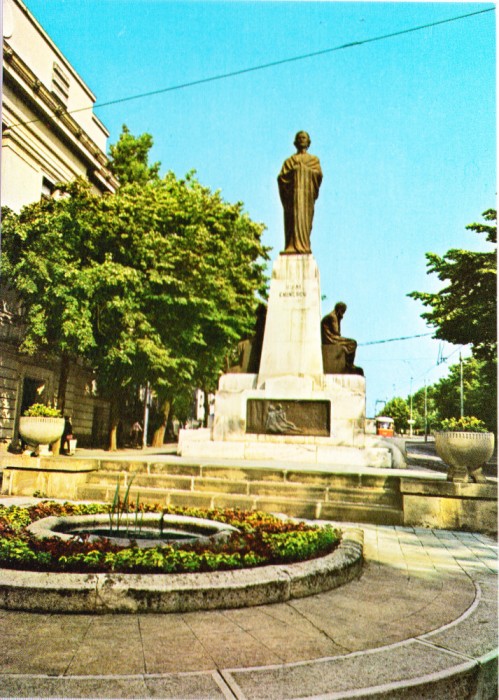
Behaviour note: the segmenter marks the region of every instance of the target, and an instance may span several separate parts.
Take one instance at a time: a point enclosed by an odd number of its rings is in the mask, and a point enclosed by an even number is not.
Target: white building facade
[[[20,0],[3,0],[3,83],[2,106],[2,160],[1,203],[18,212],[23,205],[35,201],[43,194],[51,195],[56,182],[72,180],[79,175],[89,180],[95,192],[114,192],[117,182],[106,166],[106,141],[109,134],[92,109],[96,98],[40,25]]]

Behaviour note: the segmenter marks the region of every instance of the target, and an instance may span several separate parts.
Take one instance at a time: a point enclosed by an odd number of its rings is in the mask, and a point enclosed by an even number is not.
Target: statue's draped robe
[[[305,153],[296,153],[285,161],[278,177],[279,192],[284,211],[285,245],[284,253],[307,254],[311,253],[310,240],[314,210],[314,205],[319,193],[319,189],[322,179],[322,173],[318,157]]]

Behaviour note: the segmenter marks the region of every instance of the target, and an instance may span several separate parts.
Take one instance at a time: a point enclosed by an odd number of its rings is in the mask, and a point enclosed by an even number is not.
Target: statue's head
[[[294,144],[298,151],[305,151],[310,147],[311,141],[309,134],[305,131],[298,131],[295,137]]]
[[[346,312],[347,306],[345,303],[340,301],[336,303],[334,309],[337,314],[340,318],[342,318]]]

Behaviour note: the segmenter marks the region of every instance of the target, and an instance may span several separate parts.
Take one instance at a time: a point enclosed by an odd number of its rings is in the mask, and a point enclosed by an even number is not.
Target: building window
[[[44,176],[42,180],[41,197],[44,198],[51,198],[55,190],[55,186],[48,178]]]
[[[59,65],[55,61],[53,65],[52,84],[52,93],[62,102],[64,106],[67,106],[68,102],[70,84],[69,79]]]

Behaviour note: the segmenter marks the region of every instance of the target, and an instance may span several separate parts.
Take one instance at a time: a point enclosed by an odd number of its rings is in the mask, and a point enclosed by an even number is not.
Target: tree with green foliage
[[[109,168],[118,179],[121,186],[132,183],[145,185],[152,181],[159,179],[160,162],[149,165],[149,152],[153,145],[153,137],[147,133],[142,134],[137,137],[130,132],[127,126],[123,124],[121,134],[116,144],[111,145],[109,149]]]
[[[496,424],[497,410],[494,399],[496,392],[495,385],[491,384],[486,361],[471,357],[465,359],[462,364],[463,386],[463,400],[464,414],[468,416],[474,416],[484,422],[491,431],[496,431]],[[448,376],[443,378],[433,385],[432,390],[433,400],[438,416],[438,420],[446,419],[460,416],[461,398],[461,363],[450,366]]]
[[[201,184],[191,175],[180,181],[170,172],[165,178],[125,184],[114,195],[94,196],[86,183],[79,181],[59,186],[65,197],[57,200],[45,200],[24,208],[19,215],[7,210],[4,214],[4,277],[22,298],[26,328],[23,349],[32,353],[45,349],[54,354],[85,358],[97,372],[100,387],[112,400],[112,424],[111,447],[115,447],[120,407],[130,386],[149,384],[169,402],[180,388],[203,382],[210,385],[215,382],[229,346],[251,329],[259,294],[265,291],[263,260],[267,254],[260,241],[264,226],[251,221],[240,203],[230,204]]]
[[[91,240],[95,217],[87,192],[79,182],[68,188],[61,187],[69,196],[59,200],[45,199],[25,207],[17,214],[6,208],[2,209],[3,248],[2,263],[2,281],[19,295],[22,311],[23,337],[19,351],[31,356],[43,352],[60,358],[57,406],[63,413],[70,361],[80,357],[88,357],[95,344],[92,314],[91,293],[93,282],[85,271],[85,260],[91,256],[91,250],[86,248],[85,240]],[[85,193],[83,203],[80,191]]]
[[[395,397],[388,401],[385,405],[382,412],[382,416],[387,416],[393,418],[395,431],[401,433],[408,429],[409,424],[408,421],[410,417],[410,409],[407,401],[400,397]]]
[[[426,428],[429,433],[444,420],[460,416],[461,408],[461,363],[450,366],[448,375],[435,383],[419,389],[412,395],[412,416],[415,422],[414,429],[418,432],[425,432],[425,415],[426,417]],[[490,400],[495,393],[495,387],[489,384],[486,361],[470,357],[463,360],[462,364],[463,406],[465,415],[474,416],[485,423],[488,430],[495,431],[497,410]],[[394,417],[392,402],[396,401],[396,408],[402,413],[402,417],[410,412],[411,396],[406,399],[407,410],[399,403],[399,399],[392,399],[383,410],[383,414]]]
[[[412,395],[412,410],[414,422],[414,430],[417,432],[425,433],[425,428],[429,433],[433,425],[436,425],[440,419],[440,415],[436,405],[434,385],[430,385],[425,388],[421,388]],[[426,427],[425,424],[425,414],[426,416]],[[410,404],[410,396],[409,401]]]
[[[489,360],[495,357],[497,345],[497,313],[496,309],[497,279],[497,262],[495,249],[489,252],[477,252],[465,250],[451,249],[443,257],[432,253],[426,253],[428,273],[436,273],[439,279],[448,284],[437,293],[413,292],[407,295],[420,301],[431,310],[422,313],[422,317],[432,326],[436,328],[435,337],[459,345],[472,344],[475,357]],[[473,223],[466,227],[478,233],[485,233],[488,242],[495,244],[497,240],[497,228],[491,224]],[[487,222],[496,221],[496,211],[491,209],[482,214]]]
[[[495,248],[488,252],[479,252],[451,249],[443,257],[427,252],[428,273],[436,273],[441,281],[447,282],[446,286],[437,293],[413,292],[408,295],[420,301],[431,310],[422,313],[422,317],[432,326],[436,328],[435,337],[459,345],[471,344],[473,356],[478,364],[469,366],[478,378],[468,393],[471,403],[477,406],[476,414],[466,407],[466,413],[476,415],[495,429],[497,416],[497,390],[496,386],[497,370],[497,258]],[[485,234],[488,242],[495,245],[497,241],[496,210],[490,209],[483,214],[486,223],[471,223],[467,228],[480,234]],[[451,374],[446,385],[445,379],[438,392],[438,410],[442,418],[447,417],[448,403],[444,397],[448,391],[455,393],[455,369],[451,367]],[[459,415],[459,403],[454,410],[454,415]]]

